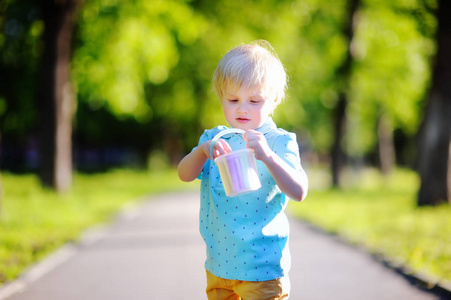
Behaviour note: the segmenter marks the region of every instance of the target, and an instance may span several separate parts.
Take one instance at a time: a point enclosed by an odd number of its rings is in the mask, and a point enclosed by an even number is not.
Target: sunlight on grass
[[[347,173],[345,188],[332,190],[323,188],[314,188],[310,190],[307,199],[299,205],[290,205],[290,209],[295,215],[328,231],[342,236],[351,242],[365,247],[374,253],[383,255],[393,262],[405,265],[415,272],[428,275],[439,280],[451,282],[451,207],[447,205],[436,207],[416,207],[416,195],[419,185],[419,181],[415,173],[404,170],[399,170],[389,177],[384,179],[376,170],[366,170],[355,174]],[[310,179],[318,180],[321,176],[313,175]]]
[[[369,170],[345,173],[345,187],[341,190],[326,189],[329,177],[326,171],[309,170],[309,176],[311,189],[306,200],[300,204],[291,202],[289,209],[293,214],[330,232],[338,234],[353,243],[364,246],[372,252],[387,257],[390,261],[408,266],[415,272],[428,275],[438,280],[451,281],[451,206],[446,206],[417,208],[415,202],[419,181],[414,172],[399,170],[388,178],[382,178],[376,170]],[[73,188],[67,195],[59,196],[50,190],[42,189],[36,175],[20,175],[2,174],[4,193],[2,212],[0,219],[0,284],[14,279],[27,267],[65,243],[77,240],[83,230],[100,223],[108,222],[116,212],[125,206],[138,201],[145,195],[178,190],[198,190],[198,181],[189,184],[179,181],[175,170],[153,172],[125,170],[118,170],[107,173],[90,175],[75,174]]]
[[[77,239],[82,231],[93,225],[109,221],[113,215],[125,205],[138,199],[145,195],[180,190],[193,189],[198,187],[195,182],[191,184],[182,183],[178,178],[175,170],[159,171],[154,172],[130,170],[116,170],[107,173],[87,175],[83,174],[75,174],[73,187],[70,192],[62,196],[41,187],[37,177],[33,175],[20,175],[2,174],[2,183],[4,188],[2,212],[0,216],[0,285],[4,282],[14,279],[28,266],[40,259],[63,244]]]

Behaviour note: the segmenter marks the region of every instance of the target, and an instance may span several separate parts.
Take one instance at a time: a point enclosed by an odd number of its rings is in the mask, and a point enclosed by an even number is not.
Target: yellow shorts
[[[290,283],[288,276],[274,280],[257,282],[250,281],[230,280],[217,277],[207,271],[207,287],[206,292],[209,300],[258,300],[289,299]]]

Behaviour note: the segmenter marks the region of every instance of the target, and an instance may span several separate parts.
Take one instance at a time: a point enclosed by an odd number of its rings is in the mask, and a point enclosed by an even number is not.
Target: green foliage
[[[185,2],[177,1],[88,1],[81,14],[79,33],[79,45],[76,50],[73,62],[73,72],[74,78],[77,83],[82,100],[88,101],[93,110],[106,104],[116,115],[132,115],[142,122],[148,122],[155,114],[168,113],[164,106],[171,101],[163,99],[155,100],[151,105],[146,101],[154,95],[146,95],[146,85],[157,86],[167,82],[170,71],[179,63],[180,55],[177,47],[177,43],[188,45],[192,43],[202,31],[203,19],[195,13]]]
[[[389,178],[384,178],[375,170],[367,170],[364,172],[347,174],[348,186],[342,190],[331,190],[318,187],[313,187],[304,203],[289,206],[290,210],[298,216],[330,232],[338,234],[352,243],[363,246],[371,252],[385,256],[392,263],[404,265],[414,272],[421,274],[427,274],[433,279],[451,282],[451,221],[449,217],[451,210],[449,206],[422,208],[417,208],[415,196],[419,183],[419,179],[412,171],[399,170]],[[324,174],[311,171],[310,181],[314,184],[322,181],[318,180],[324,178]]]
[[[84,106],[83,119],[79,119],[76,129],[92,140],[109,127],[111,119],[117,122],[117,127],[129,123],[131,118],[144,128],[129,135],[133,145],[142,145],[142,140],[151,140],[140,151],[162,150],[171,153],[175,147],[187,152],[195,145],[203,129],[225,123],[218,101],[211,89],[211,77],[218,61],[232,46],[258,39],[269,40],[284,63],[289,76],[289,88],[286,101],[274,112],[277,125],[305,135],[316,152],[327,153],[333,140],[332,115],[343,83],[338,71],[345,58],[349,46],[343,31],[348,1],[316,0],[215,1],[153,0],[93,0],[84,2],[79,16],[72,65],[73,79],[78,92],[79,107]],[[348,154],[360,157],[372,152],[377,143],[375,125],[380,117],[387,119],[394,129],[410,137],[417,131],[423,110],[422,99],[430,79],[430,59],[435,52],[434,35],[437,25],[431,10],[437,6],[437,0],[398,0],[394,1],[362,0],[354,24],[355,35],[351,47],[353,57],[352,74],[347,92],[350,102],[347,113],[349,124],[345,142]],[[43,50],[41,38],[44,28],[33,2],[3,1],[0,9],[8,13],[0,18],[0,46],[3,62],[2,71],[11,72],[13,80],[0,84],[0,120],[3,131],[30,133],[36,122],[35,87],[30,79],[35,72],[37,62]],[[112,118],[96,118],[99,110],[107,110]],[[121,140],[121,135],[112,130],[109,134],[114,140]],[[80,123],[85,119],[92,119],[88,127]],[[151,136],[145,132],[155,132]]]
[[[276,111],[276,120],[290,123],[285,127],[301,130],[309,136],[315,150],[321,152],[327,152],[332,140],[332,127],[330,114],[335,105],[337,99],[336,80],[335,73],[338,66],[345,56],[347,46],[342,34],[343,19],[346,1],[322,1],[311,0],[307,1],[293,1],[284,15],[290,15],[290,23],[295,25],[284,35],[280,35],[280,31],[286,32],[286,28],[273,32],[274,37],[280,36],[284,39],[278,42],[281,46],[280,55],[290,75],[289,97],[287,103]]]
[[[0,115],[0,129],[3,135],[12,135],[17,139],[23,138],[26,134],[34,125],[37,120],[35,99],[36,85],[35,81],[38,61],[43,49],[42,43],[40,40],[43,30],[43,25],[39,18],[32,1],[5,0],[0,2]]]
[[[369,2],[360,10],[356,23],[356,32],[352,50],[355,60],[350,93],[349,122],[348,149],[352,153],[357,155],[373,149],[377,141],[376,131],[371,129],[377,127],[376,122],[381,115],[388,118],[394,129],[399,129],[411,136],[416,133],[421,117],[421,104],[430,78],[429,61],[435,50],[433,40],[420,32],[418,22],[411,15],[395,9],[396,2],[389,5],[374,1]],[[430,13],[425,10],[417,12],[430,18]],[[407,3],[405,8],[414,11]],[[410,5],[420,5],[411,1]],[[430,25],[433,31],[434,25]]]
[[[346,47],[339,35],[341,18],[345,2],[310,1],[275,1],[253,2],[219,1],[212,3],[208,1],[187,2],[177,1],[166,2],[154,1],[125,3],[119,2],[92,1],[86,4],[81,15],[78,44],[73,63],[73,71],[82,101],[88,101],[93,111],[106,104],[117,116],[131,114],[142,122],[159,122],[174,128],[175,134],[181,136],[189,150],[196,142],[201,129],[211,127],[224,122],[221,110],[215,95],[211,91],[211,77],[218,61],[227,50],[236,45],[258,39],[266,39],[271,42],[285,64],[290,77],[291,84],[287,102],[276,111],[276,118],[280,125],[289,129],[305,127],[305,132],[310,131],[323,150],[330,140],[328,111],[318,99],[331,102],[334,67],[342,57]],[[308,127],[312,122],[321,122],[322,126]]]
[[[64,243],[76,241],[82,231],[96,224],[107,222],[122,207],[135,201],[144,195],[189,188],[195,186],[180,182],[174,170],[161,171],[155,170],[151,172],[126,170],[117,170],[108,173],[91,175],[75,174],[73,188],[68,194],[61,196],[52,191],[43,189],[36,175],[22,175],[2,174],[2,184],[4,188],[2,213],[0,217],[0,284],[14,279],[29,265],[39,260]]]

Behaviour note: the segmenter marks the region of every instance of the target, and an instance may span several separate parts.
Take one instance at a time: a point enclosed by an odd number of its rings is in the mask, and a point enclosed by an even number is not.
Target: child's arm
[[[194,180],[201,174],[204,165],[208,158],[210,160],[210,147],[211,141],[206,141],[200,145],[187,155],[181,160],[178,166],[178,175],[181,180],[185,182],[189,182]],[[232,151],[230,147],[226,141],[222,140],[218,140],[215,145],[215,149],[213,153],[214,157],[227,153]]]
[[[296,170],[270,149],[263,134],[252,130],[250,130],[245,132],[245,138],[247,142],[247,147],[254,149],[256,159],[260,160],[264,163],[282,192],[290,198],[296,201],[301,201],[305,199],[308,189],[308,180],[306,175],[303,171]]]
[[[192,181],[198,177],[202,171],[204,165],[208,158],[204,150],[205,146],[203,145],[207,143],[205,142],[183,158],[180,162],[178,166],[178,175],[181,180],[185,182],[189,182]]]

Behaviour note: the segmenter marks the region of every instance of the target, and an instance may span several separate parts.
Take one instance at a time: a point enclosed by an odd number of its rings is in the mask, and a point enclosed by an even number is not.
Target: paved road
[[[198,232],[198,222],[197,215],[199,206],[197,193],[164,194],[151,198],[142,205],[128,210],[109,226],[93,234],[86,235],[79,244],[65,247],[27,273],[18,281],[0,290],[0,299],[17,300],[124,300],[156,299],[171,300],[192,300],[205,299],[205,272],[203,268],[205,253],[203,242]],[[420,300],[441,299],[439,297],[418,289],[402,277],[374,260],[363,252],[350,247],[329,236],[314,230],[304,223],[291,219],[291,248],[293,259],[293,266],[290,274],[292,282],[292,294],[290,299],[320,300],[325,299],[360,299],[373,300],[398,299]]]

